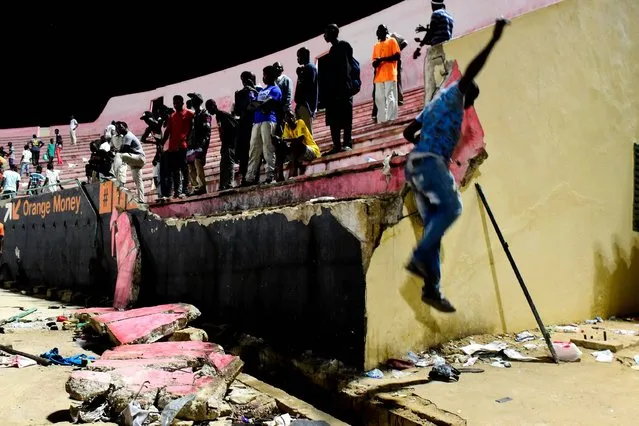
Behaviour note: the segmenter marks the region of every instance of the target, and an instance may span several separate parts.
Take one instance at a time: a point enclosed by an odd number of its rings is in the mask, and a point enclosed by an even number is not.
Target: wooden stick
[[[35,361],[39,364],[45,366],[49,366],[51,363],[51,361],[47,359],[34,355],[23,352],[16,350],[11,347],[3,345],[0,345],[0,350],[15,355],[19,355],[30,359]]]

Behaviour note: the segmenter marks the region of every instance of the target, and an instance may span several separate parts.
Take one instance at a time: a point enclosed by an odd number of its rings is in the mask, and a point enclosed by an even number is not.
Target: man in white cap
[[[425,83],[425,104],[427,104],[433,97],[437,89],[435,74],[435,67],[440,66],[444,67],[444,71],[443,75],[447,75],[451,72],[450,65],[446,60],[443,44],[452,38],[454,24],[454,20],[447,10],[443,0],[432,0],[431,5],[432,11],[430,23],[427,27],[420,25],[416,28],[416,32],[426,32],[420,43],[420,47],[428,44],[427,56],[424,69]],[[420,53],[419,47],[414,54],[414,58],[418,57]]]

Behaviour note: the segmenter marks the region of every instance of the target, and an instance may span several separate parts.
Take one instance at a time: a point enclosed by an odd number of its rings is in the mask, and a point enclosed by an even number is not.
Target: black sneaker
[[[452,313],[457,311],[452,304],[443,296],[439,290],[429,285],[424,285],[422,292],[422,300],[425,304],[429,305],[434,308],[441,312],[448,313]]]
[[[425,267],[425,266],[412,260],[405,266],[406,270],[407,270],[413,274],[418,276],[424,280],[428,282],[429,276]]]
[[[324,157],[332,155],[339,153],[343,151],[341,148],[332,148],[332,149],[322,154],[322,157]]]

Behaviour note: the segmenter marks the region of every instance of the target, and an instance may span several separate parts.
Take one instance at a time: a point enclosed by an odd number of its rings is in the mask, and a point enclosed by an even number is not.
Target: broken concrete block
[[[583,339],[571,338],[571,342],[578,346],[589,349],[596,350],[609,350],[612,352],[616,352],[627,347],[632,346],[632,344],[625,343],[615,340],[595,340]]]
[[[208,355],[208,360],[211,366],[213,366],[220,377],[223,377],[227,384],[232,383],[241,371],[245,363],[238,357],[233,355],[221,353],[212,353]]]
[[[227,384],[221,377],[212,377],[210,382],[205,385],[198,391],[194,400],[186,404],[178,414],[181,419],[197,421],[215,420],[220,416],[223,408],[225,408],[224,403],[224,397],[227,391]],[[170,388],[161,389],[158,395],[158,407],[163,408],[170,402],[176,398],[175,394],[171,392]]]
[[[6,289],[10,289],[16,286],[17,285],[17,281],[4,281],[3,284],[3,288]]]
[[[127,211],[119,213],[115,207],[112,212],[111,227],[111,233],[112,245],[115,249],[115,255],[117,263],[117,276],[114,297],[114,302],[113,306],[117,309],[124,309],[136,302],[139,291],[139,284],[141,280],[141,263],[140,246],[137,231],[132,224],[131,217]]]
[[[57,294],[57,288],[47,288],[46,293],[46,297],[45,295],[46,300],[53,300],[56,298]]]
[[[102,314],[108,313],[115,312],[115,309],[111,307],[94,307],[88,308],[78,309],[72,312],[70,316],[74,317],[83,322],[89,321],[91,317]],[[48,292],[57,290],[55,289],[48,289]],[[49,298],[49,296],[46,297]]]
[[[209,354],[213,352],[223,352],[222,347],[216,344],[207,342],[157,342],[150,344],[136,344],[132,345],[118,346],[110,350],[105,351],[101,356],[101,360],[111,359],[112,360],[122,359],[153,358],[164,358],[176,356],[176,354],[200,365],[208,361]]]
[[[121,413],[133,399],[138,402],[143,409],[147,409],[152,406],[153,406],[157,398],[159,390],[158,388],[146,389],[148,388],[140,386],[136,389],[133,387],[122,387],[114,390],[107,396],[107,400],[113,413]]]
[[[64,303],[70,303],[71,301],[73,296],[73,292],[70,290],[59,290],[58,293],[58,299]]]
[[[65,389],[72,399],[83,401],[89,400],[97,396],[106,394],[112,385],[116,387],[122,385],[121,381],[115,380],[111,375],[107,373],[83,370],[80,370],[72,372],[65,385]]]
[[[176,331],[185,327],[188,321],[185,314],[154,314],[142,317],[123,320],[111,323],[107,327],[108,335],[112,342],[117,345],[122,345],[155,342]]]
[[[107,326],[112,323],[119,321],[135,318],[139,318],[155,314],[165,313],[168,314],[174,313],[176,314],[180,313],[185,314],[188,322],[193,320],[200,316],[200,312],[195,306],[187,304],[177,303],[175,304],[168,304],[139,308],[123,311],[115,311],[102,313],[91,317],[91,324],[96,331],[103,334],[107,333]]]
[[[178,356],[174,357],[143,359],[126,359],[122,360],[104,359],[99,359],[89,364],[88,369],[95,371],[101,371],[105,372],[129,367],[162,369],[171,370],[176,370],[190,368],[197,368],[203,365],[195,360]]]
[[[205,342],[208,341],[208,337],[207,333],[203,330],[198,328],[190,327],[185,328],[177,331],[168,337],[168,341],[174,342],[177,341],[201,341]]]

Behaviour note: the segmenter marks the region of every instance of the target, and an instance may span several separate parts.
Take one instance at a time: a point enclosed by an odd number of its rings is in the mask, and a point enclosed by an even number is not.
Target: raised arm
[[[501,37],[505,26],[510,24],[509,20],[501,18],[496,21],[492,37],[490,41],[480,53],[471,61],[459,82],[459,90],[463,93],[465,93],[484,66],[489,55],[492,51],[497,42]]]

